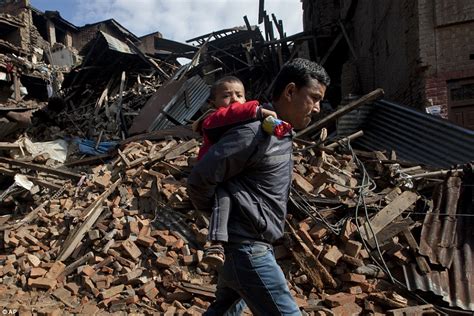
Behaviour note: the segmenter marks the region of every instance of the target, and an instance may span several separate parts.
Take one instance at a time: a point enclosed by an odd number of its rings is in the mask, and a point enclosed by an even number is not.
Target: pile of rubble
[[[262,2],[259,18],[264,24],[264,35],[244,17],[245,26],[218,31],[189,40],[194,46],[163,39],[155,33],[149,35],[155,46],[151,51],[140,45],[137,38],[113,20],[77,28],[61,18],[58,12],[42,13],[27,6],[22,7],[22,19],[6,14],[0,15],[0,23],[21,35],[26,28],[33,38],[19,47],[0,39],[0,113],[4,113],[0,137],[0,187],[0,306],[6,311],[58,315],[64,312],[88,314],[103,312],[179,315],[200,315],[215,297],[216,272],[201,262],[208,229],[208,216],[193,209],[186,192],[187,177],[196,160],[200,139],[189,126],[204,110],[210,84],[223,75],[238,75],[248,87],[248,95],[263,102],[268,101],[273,79],[283,63],[296,57],[314,37],[304,33],[286,37],[281,22],[272,17],[280,39],[276,39],[270,19],[264,10]],[[361,106],[381,98],[383,91],[378,89],[322,118],[295,136],[294,158],[295,163],[285,237],[274,246],[275,254],[289,282],[291,291],[302,311],[310,315],[383,315],[440,314],[473,310],[472,253],[473,168],[471,164],[444,169],[397,159],[397,153],[351,146],[366,133],[361,131],[342,138],[322,132],[337,120]],[[61,43],[45,43],[37,29],[56,23],[67,31]],[[70,46],[73,32],[82,32],[84,40],[77,48]],[[22,134],[14,133],[19,127],[6,125],[20,122],[31,125]],[[2,7],[7,12],[18,12],[15,2]],[[176,61],[179,56],[191,59],[189,64],[182,66]],[[464,163],[472,154],[463,152],[462,158],[449,158]],[[52,42],[52,28],[47,31]]]
[[[99,311],[116,311],[194,315],[202,313],[214,297],[216,274],[202,263],[202,246],[207,235],[207,215],[194,212],[186,193],[186,177],[195,161],[199,144],[194,138],[179,140],[163,134],[160,140],[130,142],[121,146],[106,164],[83,160],[82,164],[93,164],[60,169],[1,157],[2,169],[14,174],[29,175],[22,181],[17,181],[2,196],[4,205],[10,205],[12,214],[0,217],[1,242],[0,269],[1,287],[0,302],[5,308],[54,314],[64,310],[73,313],[92,314]],[[275,246],[275,253],[290,283],[290,287],[300,307],[310,315],[349,315],[356,313],[403,315],[411,311],[434,312],[434,308],[402,287],[396,287],[391,281],[397,280],[400,266],[414,263],[420,271],[431,272],[431,266],[420,253],[419,230],[424,218],[415,214],[435,212],[426,191],[444,182],[435,178],[427,180],[421,167],[400,167],[381,152],[355,152],[340,142],[324,146],[296,146],[295,169],[287,233],[283,241]],[[26,183],[34,181],[26,190]],[[400,183],[401,175],[406,179]],[[437,176],[431,172],[428,177]]]

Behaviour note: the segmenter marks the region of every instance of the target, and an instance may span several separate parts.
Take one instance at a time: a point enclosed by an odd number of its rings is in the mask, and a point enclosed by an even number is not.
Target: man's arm
[[[243,125],[230,130],[214,145],[210,149],[199,163],[193,169],[188,179],[188,194],[196,209],[205,211],[210,210],[213,204],[213,199],[217,186],[225,181],[241,172],[248,163],[249,158],[253,155],[257,147],[257,144],[254,131],[246,125]]]

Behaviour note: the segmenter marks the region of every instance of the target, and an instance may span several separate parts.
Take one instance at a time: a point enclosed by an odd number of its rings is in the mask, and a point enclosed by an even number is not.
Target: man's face
[[[224,82],[219,87],[216,92],[215,98],[211,102],[214,107],[220,107],[224,106],[226,107],[235,102],[244,103],[246,102],[245,96],[245,92],[244,88],[242,84],[238,82]]]
[[[311,79],[307,85],[298,89],[294,84],[290,84],[285,91],[285,97],[288,102],[284,119],[285,120],[292,124],[294,129],[302,129],[308,126],[311,121],[312,115],[320,112],[320,102],[324,97],[326,89],[326,86],[322,84],[316,79]]]

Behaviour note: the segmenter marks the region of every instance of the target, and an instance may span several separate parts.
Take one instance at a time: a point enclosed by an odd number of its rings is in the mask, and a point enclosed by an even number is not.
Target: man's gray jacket
[[[199,210],[211,211],[214,201],[217,186],[226,190],[230,196],[232,205],[228,225],[229,242],[240,242],[246,240],[256,240],[271,243],[283,236],[293,164],[291,159],[292,149],[292,136],[288,135],[280,139],[274,136],[269,135],[262,130],[260,120],[235,127],[226,132],[217,143],[212,146],[202,159],[193,169],[188,179],[188,194],[195,207]]]

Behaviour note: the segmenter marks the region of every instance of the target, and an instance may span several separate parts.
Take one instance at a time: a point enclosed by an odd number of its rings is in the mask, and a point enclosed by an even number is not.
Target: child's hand
[[[280,139],[284,137],[286,134],[290,132],[292,128],[291,124],[271,116],[268,116],[263,120],[262,125],[263,130],[269,134],[269,135],[273,135]]]
[[[276,118],[277,118],[277,116],[276,112],[272,111],[267,109],[261,108],[261,115],[264,120],[265,118],[270,116]]]

